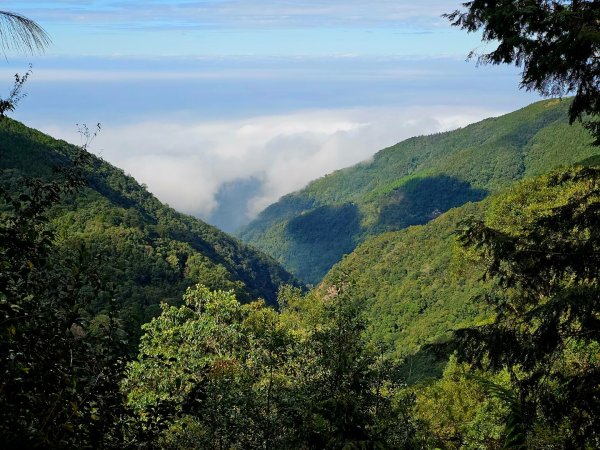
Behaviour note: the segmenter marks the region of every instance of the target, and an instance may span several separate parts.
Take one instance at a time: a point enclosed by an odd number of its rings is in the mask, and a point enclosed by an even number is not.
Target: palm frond
[[[28,18],[16,13],[5,11],[0,11],[0,50],[4,53],[10,49],[33,54],[37,52],[41,52],[50,45],[51,39],[45,30],[34,21]]]

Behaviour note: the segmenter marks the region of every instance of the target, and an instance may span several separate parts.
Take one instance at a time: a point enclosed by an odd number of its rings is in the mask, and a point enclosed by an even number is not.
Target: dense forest
[[[270,257],[204,223],[165,206],[132,178],[86,150],[94,134],[82,126],[83,146],[69,145],[5,117],[15,106],[27,77],[16,77],[14,89],[0,107],[0,449],[89,449],[600,449],[600,149],[598,70],[598,2],[531,2],[528,8],[476,0],[448,16],[453,24],[469,31],[483,30],[483,40],[499,45],[482,62],[524,63],[523,86],[549,95],[558,87],[575,94],[571,100],[547,100],[499,118],[491,119],[452,132],[414,138],[379,152],[371,162],[336,172],[269,207],[242,235],[270,250],[305,280],[319,283],[309,290]],[[23,26],[24,46],[36,46],[45,35],[23,17],[0,11],[0,25]]]
[[[3,382],[0,408],[5,447],[126,448],[376,448],[501,448],[508,437],[535,448],[594,447],[597,439],[598,315],[593,305],[597,303],[597,219],[600,189],[596,157],[587,158],[574,166],[527,179],[474,203],[449,210],[427,224],[373,236],[335,266],[316,289],[306,295],[277,264],[205,224],[163,206],[131,178],[89,153],[7,119],[2,121],[2,240]],[[514,319],[529,316],[536,319],[529,326]],[[573,403],[567,414],[561,409],[565,401]],[[527,350],[540,347],[534,357]]]
[[[301,191],[287,195],[266,209],[252,222],[238,233],[241,238],[276,258],[285,268],[305,282],[316,285],[332,266],[369,236],[426,223],[448,210],[468,202],[479,201],[491,193],[496,193],[522,178],[544,173],[553,168],[575,163],[595,154],[596,150],[591,144],[593,139],[580,124],[569,126],[567,112],[572,102],[567,99],[538,102],[523,109],[497,118],[493,118],[450,132],[412,138],[377,153],[372,160],[328,175],[311,183]]]
[[[99,278],[111,286],[111,291],[105,295],[121,299],[123,313],[136,329],[159,311],[159,302],[179,302],[187,287],[200,282],[212,288],[233,289],[242,302],[262,297],[270,304],[275,304],[278,286],[283,283],[294,283],[293,278],[271,259],[197,219],[181,214],[162,204],[131,176],[86,152],[85,162],[80,169],[84,187],[48,210],[47,216],[60,249],[81,259],[80,264],[90,265],[84,270],[96,270]],[[38,179],[60,183],[63,177],[59,171],[81,156],[81,150],[74,146],[54,139],[8,118],[0,122],[0,165],[3,185],[10,191],[18,190],[27,180]],[[108,304],[105,298],[97,298],[93,305],[95,312],[101,312]]]

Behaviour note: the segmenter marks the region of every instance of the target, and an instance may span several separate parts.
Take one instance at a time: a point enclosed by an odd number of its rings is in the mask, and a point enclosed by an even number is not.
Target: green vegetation
[[[430,223],[371,238],[334,268],[319,287],[304,298],[295,290],[282,290],[279,314],[259,304],[240,306],[230,294],[199,289],[188,293],[187,306],[165,308],[162,315],[147,326],[138,360],[130,365],[124,385],[129,404],[142,421],[142,430],[166,448],[185,442],[202,442],[201,447],[343,448],[349,445],[379,445],[383,448],[495,449],[508,448],[598,448],[598,423],[598,277],[597,218],[600,202],[600,169],[581,166],[526,180],[482,202],[453,209]],[[373,417],[364,413],[372,410],[387,405]],[[276,438],[269,433],[275,422],[279,431]]]
[[[132,179],[84,151],[7,120],[2,126],[2,225],[0,229],[0,371],[0,430],[6,448],[228,448],[317,449],[368,448],[598,448],[598,433],[598,251],[597,220],[600,202],[600,169],[579,166],[528,179],[480,201],[449,210],[428,223],[371,237],[334,267],[319,287],[306,295],[297,287],[285,286],[269,299],[251,302],[262,270],[277,266],[209,226],[164,207]],[[328,236],[327,221],[352,232],[362,227],[356,203],[319,207],[288,221],[288,228],[297,233],[307,226],[316,231],[302,242],[315,252]],[[430,186],[437,184],[450,194],[465,190],[465,184],[445,175],[407,176],[393,184],[393,192],[417,193],[426,206]],[[143,326],[137,358],[131,357],[136,324],[151,313],[155,317]],[[258,259],[267,265],[245,273],[235,265]],[[185,289],[183,305],[172,296],[177,289]],[[598,158],[586,156],[585,164],[594,164]],[[398,216],[410,226],[412,215]],[[194,278],[212,286],[192,285]],[[158,315],[152,309],[162,299]],[[419,211],[419,202],[406,210]]]
[[[102,448],[121,440],[117,428],[123,409],[123,400],[118,388],[123,356],[127,353],[127,335],[118,316],[118,302],[110,297],[100,278],[101,262],[77,248],[66,248],[55,245],[55,234],[48,225],[48,212],[64,198],[71,196],[85,185],[84,172],[90,158],[84,150],[76,150],[73,155],[73,163],[62,167],[60,179],[48,181],[36,178],[7,179],[19,183],[18,187],[9,183],[0,186],[0,200],[2,207],[2,220],[0,224],[0,369],[2,376],[0,386],[0,430],[3,448]],[[90,306],[95,299],[105,297],[107,303],[104,314],[92,315]]]
[[[522,181],[512,188],[476,204],[471,204],[449,211],[428,224],[370,238],[331,270],[317,291],[326,292],[341,274],[353,281],[354,291],[370,323],[369,338],[383,346],[394,360],[405,360],[401,373],[417,394],[417,416],[428,424],[431,447],[454,448],[501,448],[506,438],[534,448],[596,448],[598,441],[598,337],[598,210],[600,204],[599,169],[581,166]],[[444,370],[448,354],[455,350],[464,365],[453,360]]]
[[[314,281],[344,252],[349,252],[311,293],[282,283],[294,280],[271,260],[211,227],[162,205],[131,178],[83,149],[60,142],[8,119],[0,122],[0,448],[196,449],[600,449],[600,177],[599,158],[581,127],[568,128],[564,118],[569,102],[548,101],[450,133],[412,139],[379,153],[372,162],[332,174],[267,209],[246,234],[290,260],[295,271]],[[492,63],[526,61],[525,82],[540,90],[566,83],[578,93],[570,114],[596,112],[598,92],[594,80],[590,91],[578,76],[589,71],[587,51],[596,54],[597,5],[593,2],[531,2],[526,9],[475,1],[464,4],[470,13],[450,16],[468,30],[485,29],[484,40],[498,38],[501,46],[486,58]],[[18,77],[8,99],[0,100],[0,119],[17,104],[25,78]],[[149,317],[154,317],[143,326],[137,357],[133,357],[131,338]],[[571,68],[583,53],[585,70]],[[507,20],[517,11],[520,21]]]
[[[502,389],[508,384],[508,376],[504,372],[496,375],[474,370],[468,364],[459,364],[453,356],[447,365],[441,378],[433,383],[421,384],[414,389],[416,396],[416,405],[415,416],[424,424],[423,429],[426,433],[423,438],[425,448],[460,449],[500,449],[504,447],[505,423],[509,413],[508,407],[499,397],[492,394],[490,386]]]
[[[139,434],[161,448],[208,448],[221,449],[296,448],[319,449],[364,448],[415,448],[414,427],[409,412],[413,401],[411,396],[403,393],[393,368],[365,338],[365,324],[348,283],[331,288],[324,297],[313,295],[303,298],[298,290],[284,289],[280,295],[281,312],[277,313],[260,302],[241,306],[231,292],[212,292],[201,286],[187,292],[185,305],[179,308],[164,306],[162,314],[145,326],[138,359],[129,365],[123,385],[128,403],[141,427]]]
[[[596,60],[600,45],[598,30],[599,9],[596,0],[564,0],[560,1],[532,0],[525,5],[513,2],[491,2],[484,0],[474,0],[462,4],[462,9],[445,15],[453,25],[469,32],[482,31],[482,41],[496,47],[488,53],[478,54],[472,50],[470,57],[477,55],[480,64],[513,64],[523,67],[521,87],[539,92],[545,96],[551,96],[575,94],[569,113],[571,124],[577,119],[587,127],[600,144],[600,122],[597,117],[600,113],[598,80],[600,73]]]
[[[476,299],[489,289],[489,284],[479,283],[482,273],[467,257],[458,244],[455,232],[462,220],[469,215],[481,216],[483,204],[468,204],[450,211],[424,226],[414,226],[402,231],[386,233],[368,240],[334,267],[326,277],[319,289],[327,289],[331,281],[344,273],[354,280],[355,290],[371,323],[371,334],[373,339],[386,345],[387,351],[397,358],[407,358],[407,382],[414,383],[419,381],[425,376],[437,376],[443,367],[444,361],[437,365],[432,355],[426,352],[418,352],[425,346],[448,336],[450,331],[462,326],[467,326],[489,317],[489,309]]]
[[[486,277],[498,279],[499,294],[486,296],[485,301],[495,309],[492,323],[457,331],[455,338],[460,359],[493,372],[509,371],[512,402],[520,413],[513,430],[514,440],[526,443],[526,433],[539,421],[570,432],[563,438],[563,448],[585,448],[587,444],[600,442],[600,385],[600,312],[598,306],[600,259],[600,236],[598,228],[598,214],[600,210],[600,170],[596,168],[575,168],[524,182],[492,203],[484,221],[471,221],[459,237],[464,245],[475,249],[481,257]]]
[[[85,187],[56,204],[48,212],[56,245],[66,252],[77,252],[85,260],[98,266],[99,276],[108,292],[94,299],[91,306],[94,313],[102,313],[108,305],[109,297],[119,301],[123,319],[129,324],[128,328],[134,335],[138,334],[139,326],[159,312],[158,306],[161,301],[178,302],[188,286],[201,282],[212,288],[232,288],[243,302],[262,297],[269,303],[274,304],[278,287],[283,283],[293,283],[293,279],[271,259],[195,218],[183,215],[162,204],[130,176],[98,158],[91,156],[84,170]],[[0,177],[3,185],[11,192],[20,192],[23,177],[34,177],[50,181],[61,180],[61,174],[55,172],[55,167],[65,167],[79,154],[76,147],[52,138],[12,120],[6,119],[0,122]]]
[[[0,428],[5,448],[342,448],[375,444],[385,448],[412,448],[415,428],[409,413],[414,398],[404,392],[391,364],[366,340],[366,325],[349,283],[341,282],[323,297],[313,295],[303,299],[301,290],[288,285],[278,294],[279,313],[262,301],[241,305],[232,291],[212,291],[203,286],[187,290],[182,307],[162,303],[162,314],[143,327],[139,359],[126,365],[126,333],[116,300],[109,299],[105,314],[90,314],[90,305],[108,293],[102,275],[104,262],[75,249],[56,244],[54,231],[48,226],[47,213],[85,186],[90,154],[78,150],[72,166],[66,166],[56,181],[24,180],[18,193],[2,189],[6,221],[0,229],[0,285],[1,341]]]
[[[531,196],[530,203],[538,206],[529,206],[528,213],[532,215],[548,216],[559,188],[551,192],[541,189],[542,183],[549,183],[549,175],[520,183],[514,188],[475,204],[470,203],[449,211],[426,225],[410,227],[402,231],[385,233],[369,239],[331,269],[319,289],[324,289],[343,272],[354,280],[355,291],[363,303],[366,314],[372,322],[371,332],[374,339],[387,345],[390,353],[400,358],[407,358],[408,383],[416,383],[424,377],[438,375],[446,360],[437,365],[432,353],[427,350],[429,344],[446,340],[454,330],[485,322],[490,318],[494,309],[481,300],[499,289],[495,278],[483,279],[486,271],[472,250],[466,251],[460,243],[456,232],[467,218],[489,220],[501,201],[505,209],[495,215],[507,221],[514,217],[527,196]],[[585,189],[588,185],[582,184],[580,188]]]
[[[3,448],[121,448],[125,443],[129,417],[119,386],[125,362],[136,351],[140,325],[159,313],[159,302],[179,303],[182,293],[196,282],[233,289],[245,301],[261,297],[273,305],[280,284],[294,280],[272,260],[196,219],[182,215],[163,205],[130,177],[84,150],[52,138],[8,119],[0,120],[0,312],[0,431]],[[17,98],[22,79],[18,77],[12,103]]]
[[[367,237],[427,222],[450,209],[472,201],[479,201],[489,193],[496,193],[525,177],[541,174],[560,166],[567,166],[597,154],[598,149],[590,145],[592,138],[581,125],[568,126],[569,101],[549,100],[536,103],[516,112],[480,122],[452,132],[412,138],[377,153],[372,161],[333,173],[311,183],[303,190],[286,196],[260,214],[258,218],[240,232],[241,238],[271,255],[302,280],[316,285],[332,266]]]

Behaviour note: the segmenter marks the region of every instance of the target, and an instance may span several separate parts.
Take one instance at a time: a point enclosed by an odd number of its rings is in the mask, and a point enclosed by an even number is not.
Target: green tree
[[[474,376],[467,364],[458,364],[454,356],[447,364],[442,378],[428,385],[416,387],[417,397],[417,418],[424,422],[424,439],[428,448],[463,449],[501,449],[502,445],[503,424],[507,416],[506,407],[501,401],[485,392],[484,373],[479,372]],[[507,374],[503,372],[490,379],[497,383],[508,385]]]
[[[446,15],[452,24],[470,32],[483,31],[483,42],[492,43],[497,48],[478,57],[480,63],[503,64],[515,64],[523,67],[521,86],[529,90],[534,90],[546,96],[560,96],[574,93],[575,97],[570,109],[570,121],[585,119],[588,114],[595,120],[587,122],[587,126],[600,142],[600,121],[594,119],[600,112],[600,65],[598,59],[600,48],[600,2],[593,0],[475,0],[463,3],[464,10],[458,10]]]
[[[83,185],[82,172],[87,155],[83,150],[75,165],[63,167],[57,180],[50,182],[29,178],[18,179],[19,190],[0,184],[0,313],[0,431],[3,448],[104,448],[116,445],[122,400],[116,382],[120,372],[123,337],[116,319],[116,304],[112,302],[105,320],[92,322],[86,307],[96,297],[105,294],[97,268],[103,263],[83,247],[64,250],[55,245],[55,235],[48,223],[48,210]]]
[[[280,292],[281,313],[265,306],[262,301],[240,306],[232,292],[212,291],[201,285],[187,291],[184,306],[178,308],[164,305],[162,314],[144,327],[138,359],[130,364],[123,385],[129,407],[134,411],[132,441],[147,442],[150,447],[175,448],[262,449],[302,448],[315,449],[368,448],[409,448],[413,429],[409,414],[412,398],[404,395],[391,364],[383,360],[365,338],[364,327],[356,302],[340,291],[323,298],[315,295],[304,298],[298,290],[287,287]]]
[[[404,392],[404,387],[396,365],[384,355],[383,349],[368,340],[367,333],[368,322],[362,312],[362,303],[347,278],[341,275],[319,297],[305,300],[305,302],[316,302],[317,312],[308,323],[309,332],[303,349],[301,376],[304,382],[300,404],[304,405],[300,412],[302,417],[301,426],[297,431],[297,440],[302,443],[302,448],[321,449],[365,448],[411,448],[414,429],[410,414],[413,398]]]
[[[284,408],[286,391],[292,383],[285,368],[290,350],[294,344],[276,312],[261,301],[242,306],[231,291],[212,291],[200,285],[188,290],[184,297],[186,305],[179,307],[163,306],[162,314],[145,325],[138,359],[130,364],[122,386],[137,421],[137,441],[147,441],[151,447],[155,446],[171,448],[284,448],[288,434]]]
[[[464,245],[478,250],[488,278],[496,280],[499,290],[485,299],[496,311],[494,319],[488,324],[461,330],[456,333],[460,359],[493,372],[508,370],[514,395],[523,422],[518,426],[533,434],[536,428],[555,428],[554,436],[561,436],[561,448],[597,448],[600,444],[600,358],[600,312],[598,276],[600,272],[600,235],[598,225],[600,210],[600,169],[579,167],[525,182],[494,202],[486,220],[471,222],[460,234]],[[563,434],[555,430],[566,430]]]

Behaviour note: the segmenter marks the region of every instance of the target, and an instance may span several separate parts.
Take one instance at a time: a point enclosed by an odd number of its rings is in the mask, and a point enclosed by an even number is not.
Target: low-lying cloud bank
[[[158,197],[180,211],[194,215],[230,231],[255,217],[260,211],[283,195],[301,188],[311,181],[333,171],[370,158],[376,151],[409,137],[453,129],[501,112],[479,108],[438,106],[427,108],[407,108],[319,110],[233,120],[208,121],[197,123],[150,121],[104,129],[93,143],[91,150],[132,175],[147,186]],[[77,143],[76,133],[59,126],[41,127],[51,134]],[[223,189],[229,189],[229,195],[223,195]],[[236,186],[241,186],[241,192],[235,193]],[[240,196],[244,197],[240,207]]]
[[[378,150],[412,136],[447,130],[514,109],[536,99],[533,95],[517,91],[518,73],[516,69],[484,67],[475,70],[473,65],[452,57],[424,58],[393,55],[381,56],[339,55],[335,57],[248,56],[177,58],[49,58],[40,61],[26,87],[28,95],[15,114],[15,118],[55,136],[79,143],[75,123],[102,123],[103,129],[91,149],[146,184],[160,199],[185,212],[195,215],[230,231],[252,218],[261,210],[285,194],[303,187],[311,180],[369,158]],[[11,72],[26,67],[23,61],[16,61],[0,71],[10,88]]]

